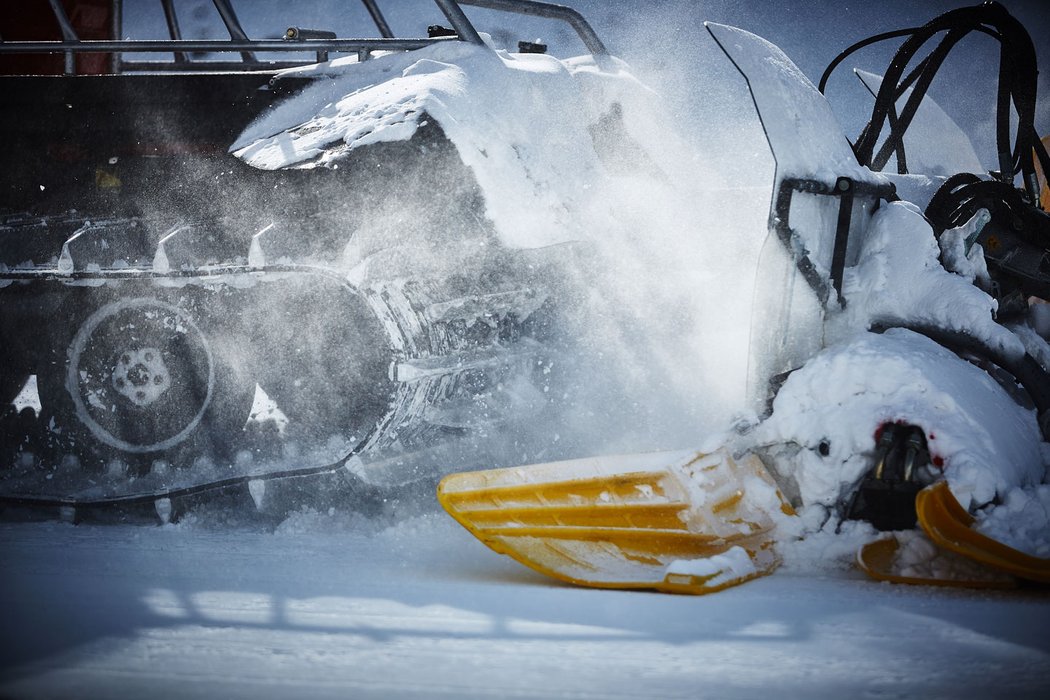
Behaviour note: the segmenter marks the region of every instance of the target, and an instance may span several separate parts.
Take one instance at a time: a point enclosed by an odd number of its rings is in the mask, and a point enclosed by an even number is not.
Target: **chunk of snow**
[[[713,556],[694,559],[682,559],[671,562],[666,568],[665,575],[670,576],[689,576],[704,579],[706,587],[715,587],[733,581],[738,581],[755,575],[757,570],[748,552],[740,546],[734,546],[724,552]]]
[[[962,504],[984,504],[1016,487],[1038,483],[1045,473],[1035,413],[1016,404],[988,374],[923,336],[903,329],[892,329],[883,334],[861,333],[847,342],[830,347],[788,377],[773,403],[773,416],[755,429],[754,439],[760,444],[793,444],[801,448],[793,454],[782,453],[774,462],[779,475],[796,483],[802,503],[830,506],[840,502],[870,468],[876,430],[884,423],[901,421],[921,426],[925,429],[931,454],[943,461],[945,475]],[[819,444],[827,442],[827,455],[820,455]]]
[[[868,328],[877,323],[885,325],[906,324],[923,325],[967,334],[990,346],[1015,357],[1025,353],[1022,342],[1005,327],[995,322],[993,315],[997,307],[995,300],[962,276],[948,272],[939,262],[939,250],[931,228],[916,206],[906,202],[889,202],[873,214],[856,266],[845,269],[843,289],[847,304],[846,310],[836,318],[829,319],[829,335],[840,338],[858,329]]]

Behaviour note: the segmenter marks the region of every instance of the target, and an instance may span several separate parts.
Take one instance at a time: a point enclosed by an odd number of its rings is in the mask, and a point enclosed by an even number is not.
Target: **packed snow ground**
[[[1042,698],[1050,686],[1050,600],[1044,591],[997,593],[879,584],[845,570],[790,570],[706,597],[579,589],[557,584],[491,552],[441,513],[419,515],[392,525],[335,515],[305,513],[293,517],[272,531],[200,519],[164,528],[73,526],[58,523],[0,526],[4,571],[0,584],[0,610],[4,624],[0,696],[15,698],[323,698],[506,697],[529,698],[712,698],[803,697]]]

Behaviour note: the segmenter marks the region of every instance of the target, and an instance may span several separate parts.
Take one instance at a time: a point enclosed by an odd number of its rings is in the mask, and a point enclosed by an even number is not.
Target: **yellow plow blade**
[[[751,454],[737,461],[723,450],[712,453],[672,452],[592,458],[449,475],[439,484],[438,499],[449,514],[494,551],[508,555],[536,571],[574,584],[607,588],[649,588],[670,592],[701,594],[716,591],[768,573],[780,563],[773,547],[777,514],[792,514],[759,459]]]
[[[919,523],[933,542],[945,548],[994,568],[1028,580],[1050,583],[1050,559],[1033,556],[984,535],[972,528],[974,519],[956,499],[944,481],[940,481],[922,490],[915,501]]]
[[[1002,572],[982,565],[958,554],[941,549],[929,554],[919,562],[909,560],[908,549],[914,547],[914,542],[901,542],[899,537],[908,536],[923,538],[922,533],[912,531],[881,538],[863,545],[857,553],[857,565],[868,575],[877,580],[903,584],[974,588],[1009,589],[1017,586],[1016,578]],[[935,545],[926,540],[927,547],[936,549]]]
[[[1037,157],[1035,160],[1035,168],[1040,191],[1040,200],[1041,206],[1044,211],[1050,212],[1050,186],[1046,172],[1045,174]],[[1042,138],[1041,142],[1046,149],[1050,152],[1050,135]]]

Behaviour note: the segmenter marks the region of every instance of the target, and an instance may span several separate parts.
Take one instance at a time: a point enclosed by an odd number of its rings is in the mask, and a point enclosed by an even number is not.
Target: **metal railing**
[[[451,26],[454,36],[396,38],[375,0],[361,0],[374,24],[378,37],[330,38],[332,33],[290,28],[283,39],[252,40],[246,35],[229,0],[212,0],[231,38],[216,40],[183,39],[172,0],[160,0],[170,38],[165,40],[80,40],[60,0],[48,0],[63,37],[62,41],[6,41],[0,38],[0,54],[63,54],[64,72],[70,75],[77,73],[76,54],[111,54],[111,72],[162,70],[166,71],[269,70],[326,61],[329,53],[356,54],[360,60],[368,60],[374,51],[407,51],[450,40],[458,40],[480,45],[485,43],[461,7],[465,5],[503,12],[545,18],[568,23],[591,54],[601,63],[608,55],[606,47],[582,15],[570,7],[533,0],[433,0]],[[264,60],[257,57],[259,52],[294,53],[312,52],[316,60]],[[173,61],[128,61],[123,58],[124,53],[171,53]],[[241,61],[191,60],[190,53],[239,53]],[[112,36],[121,36],[122,0],[112,0]]]

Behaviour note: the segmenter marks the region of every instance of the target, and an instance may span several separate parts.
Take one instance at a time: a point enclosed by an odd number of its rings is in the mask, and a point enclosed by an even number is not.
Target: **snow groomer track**
[[[541,405],[548,328],[553,305],[551,265],[563,252],[512,250],[499,244],[476,178],[435,119],[407,110],[400,130],[283,167],[254,167],[229,151],[246,127],[319,81],[294,69],[348,54],[362,64],[452,42],[485,46],[455,0],[435,2],[449,28],[434,26],[426,38],[394,38],[376,2],[365,0],[376,34],[370,38],[337,39],[329,32],[292,27],[281,40],[248,40],[230,3],[216,2],[230,40],[182,40],[175,14],[169,18],[169,41],[83,39],[74,16],[52,7],[62,36],[0,42],[0,80],[8,94],[0,114],[5,132],[16,133],[0,213],[0,406],[36,390],[32,407],[6,408],[0,420],[0,505],[59,509],[65,519],[111,505],[150,506],[166,521],[181,498],[237,488],[261,507],[268,480],[340,473],[374,462],[436,466],[432,452],[452,442],[473,446],[475,435],[504,421],[510,409]],[[576,12],[539,3],[488,0],[462,3],[569,21],[594,55],[605,55],[604,45]],[[109,37],[120,36],[119,6],[111,11]]]

